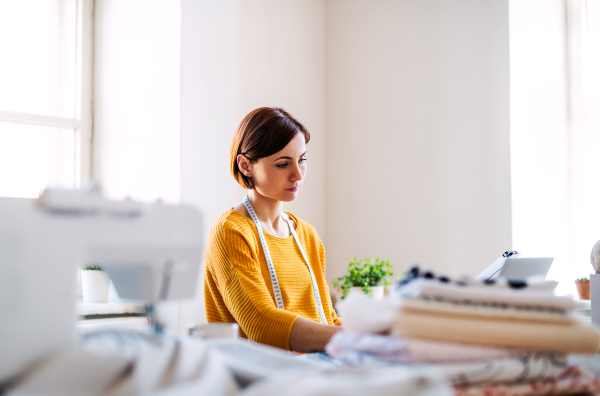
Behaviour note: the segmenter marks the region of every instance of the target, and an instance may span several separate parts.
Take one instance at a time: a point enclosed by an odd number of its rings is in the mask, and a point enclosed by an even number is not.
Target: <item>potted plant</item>
[[[81,278],[83,301],[84,302],[104,303],[108,302],[108,298],[110,283],[110,278],[106,272],[97,264],[88,264],[83,266],[81,272]]]
[[[342,299],[346,297],[350,292],[361,292],[376,298],[383,298],[385,286],[390,285],[389,277],[393,275],[391,270],[393,266],[389,264],[389,260],[381,260],[377,258],[374,259],[370,256],[364,259],[353,258],[348,267],[347,273],[333,282],[333,285],[337,290],[342,292]]]
[[[583,278],[578,278],[575,282],[578,290],[579,298],[582,300],[590,300],[590,282],[588,277],[581,277]]]

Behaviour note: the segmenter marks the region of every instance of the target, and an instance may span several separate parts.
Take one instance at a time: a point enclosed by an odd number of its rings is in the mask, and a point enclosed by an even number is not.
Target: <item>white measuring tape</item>
[[[279,309],[285,309],[281,291],[277,276],[274,267],[259,220],[247,196],[244,199],[243,203],[255,224],[257,229],[263,250],[265,255],[270,276],[276,304]],[[293,236],[297,244],[308,267],[311,276],[313,292],[314,294],[321,322],[324,324],[328,324],[327,320],[325,316],[321,300],[317,283],[309,261],[295,230],[291,220],[287,220],[288,225]]]

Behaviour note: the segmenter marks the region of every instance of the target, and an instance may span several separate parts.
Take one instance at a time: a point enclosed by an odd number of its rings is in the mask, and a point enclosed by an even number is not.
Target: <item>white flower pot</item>
[[[81,270],[81,278],[83,301],[84,302],[104,303],[108,302],[108,298],[110,282],[110,278],[105,271],[91,270]]]
[[[385,286],[381,285],[383,286],[377,286],[371,287],[369,288],[373,291],[368,296],[373,298],[374,299],[382,299],[384,296],[384,292]],[[350,293],[358,293],[365,294],[362,287],[351,287],[350,289]]]

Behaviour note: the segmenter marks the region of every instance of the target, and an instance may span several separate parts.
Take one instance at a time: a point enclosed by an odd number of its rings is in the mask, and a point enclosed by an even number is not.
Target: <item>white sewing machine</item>
[[[152,303],[162,300],[193,297],[203,251],[202,223],[200,214],[190,207],[159,204],[147,205],[129,201],[117,202],[105,200],[93,192],[71,191],[46,191],[38,200],[0,198],[0,384],[47,354],[73,343],[75,339],[76,269],[87,262],[100,263],[110,275],[121,298],[141,300]]]

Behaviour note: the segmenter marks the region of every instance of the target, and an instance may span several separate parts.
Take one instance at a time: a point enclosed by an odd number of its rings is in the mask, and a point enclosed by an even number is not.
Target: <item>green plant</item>
[[[587,277],[580,277],[582,278],[577,278],[576,281],[589,281],[589,278]]]
[[[351,287],[361,287],[366,294],[371,294],[372,290],[371,287],[390,284],[389,277],[393,275],[392,271],[393,266],[389,264],[389,260],[382,260],[378,258],[374,259],[370,256],[364,259],[358,259],[354,256],[348,267],[347,273],[343,276],[338,278],[332,282],[335,289],[342,292],[342,298],[345,298],[349,292]]]
[[[83,266],[82,269],[88,271],[103,271],[102,267],[96,264],[87,264]]]

